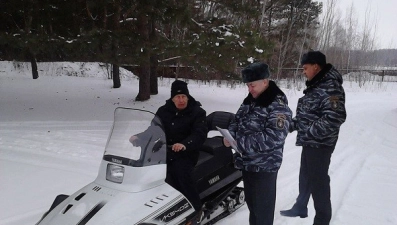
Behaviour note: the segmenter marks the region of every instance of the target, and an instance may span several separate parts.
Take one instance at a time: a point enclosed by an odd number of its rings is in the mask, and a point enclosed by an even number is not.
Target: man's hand
[[[288,129],[289,133],[291,133],[296,130],[296,128],[297,120],[295,116],[294,118],[292,118],[290,125]]]
[[[226,147],[230,147],[231,145],[229,141],[225,138],[224,137],[223,142],[224,146]]]
[[[177,143],[173,145],[172,146],[172,151],[177,152],[181,151],[186,150],[186,148],[183,144]]]
[[[131,136],[129,140],[132,144],[132,145],[136,147],[137,145],[137,141],[135,141],[139,138],[136,136]]]

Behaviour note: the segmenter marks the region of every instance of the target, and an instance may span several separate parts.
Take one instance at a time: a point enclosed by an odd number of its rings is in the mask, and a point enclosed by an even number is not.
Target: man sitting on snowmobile
[[[186,82],[176,80],[172,83],[171,90],[171,98],[167,100],[165,104],[159,108],[156,114],[160,119],[166,136],[167,144],[167,175],[166,182],[184,195],[191,203],[197,212],[201,211],[202,204],[196,187],[191,175],[194,168],[198,160],[199,155],[199,151],[207,137],[206,112],[201,106],[200,102],[196,101],[189,93]],[[130,142],[135,145],[139,142],[139,134],[130,137]]]

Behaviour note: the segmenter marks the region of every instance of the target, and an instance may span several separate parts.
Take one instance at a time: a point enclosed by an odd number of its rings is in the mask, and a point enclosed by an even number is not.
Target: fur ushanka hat
[[[242,70],[242,79],[244,83],[247,83],[263,79],[266,79],[270,77],[270,75],[269,66],[266,64],[261,62],[257,62],[249,65]]]
[[[301,61],[301,65],[308,64],[317,64],[322,67],[326,65],[326,56],[322,53],[319,51],[310,51],[304,54],[303,55]]]

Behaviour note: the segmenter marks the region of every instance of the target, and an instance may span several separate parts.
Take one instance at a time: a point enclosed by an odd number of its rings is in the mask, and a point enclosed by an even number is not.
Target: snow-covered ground
[[[150,101],[138,102],[133,101],[138,92],[138,79],[132,74],[122,69],[122,88],[112,89],[112,81],[108,79],[106,67],[95,64],[54,63],[39,63],[40,79],[32,80],[28,64],[21,64],[10,62],[0,62],[0,225],[34,225],[51,204],[55,196],[61,193],[71,194],[95,179],[112,122],[114,109],[119,106],[137,108],[155,111],[170,95],[170,79],[160,79],[159,94],[151,97]],[[330,169],[333,210],[332,225],[350,225],[354,224],[367,225],[397,225],[397,82],[388,82],[380,83],[373,78],[360,88],[355,82],[346,81],[344,85],[347,96],[347,122],[342,126],[338,144],[332,158]],[[295,225],[312,224],[314,213],[312,201],[309,202],[309,217],[304,219],[280,217],[279,210],[288,208],[293,204],[298,192],[298,175],[301,149],[295,146],[296,132],[287,137],[284,153],[284,160],[279,173],[275,219],[274,225]],[[235,112],[247,93],[246,87],[242,85],[231,89],[225,85],[201,84],[195,81],[189,81],[189,88],[192,95],[201,102],[208,113],[219,110]],[[218,222],[219,225],[240,224],[248,224],[248,209],[245,205],[230,216]],[[283,89],[289,98],[291,109],[295,111],[298,98],[302,96],[302,91]]]

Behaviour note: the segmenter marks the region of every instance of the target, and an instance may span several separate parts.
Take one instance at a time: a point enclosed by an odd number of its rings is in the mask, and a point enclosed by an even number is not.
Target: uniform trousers
[[[311,194],[312,196],[316,213],[314,220],[314,225],[329,225],[332,215],[332,210],[330,196],[331,198],[330,189],[330,179],[328,172],[332,154],[335,147],[324,147],[318,148],[306,146],[303,146],[302,150],[299,180],[299,194],[294,206],[299,210],[307,209],[308,202]]]
[[[276,198],[276,186],[277,176],[278,172],[248,172],[243,170],[242,172],[243,178],[245,198],[250,214],[249,215],[249,225],[272,225],[274,220],[274,214]]]

